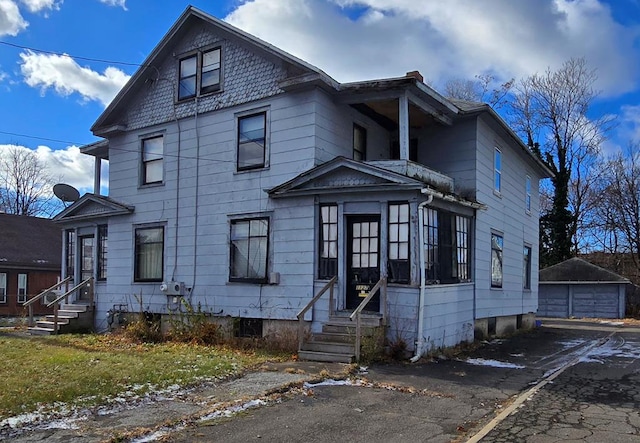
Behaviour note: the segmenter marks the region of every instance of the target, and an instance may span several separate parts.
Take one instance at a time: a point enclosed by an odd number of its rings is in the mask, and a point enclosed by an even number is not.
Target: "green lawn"
[[[161,389],[174,385],[187,386],[199,380],[230,376],[241,372],[245,369],[275,358],[273,354],[260,351],[240,351],[223,347],[205,346],[180,343],[142,344],[131,343],[121,336],[107,335],[65,335],[46,337],[31,337],[10,333],[1,333],[0,341],[0,419],[35,410],[40,407],[53,407],[56,402],[86,406],[99,404],[111,397],[125,393],[142,394],[150,390]]]

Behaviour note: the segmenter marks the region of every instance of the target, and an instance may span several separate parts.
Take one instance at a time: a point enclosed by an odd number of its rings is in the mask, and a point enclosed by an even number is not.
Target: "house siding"
[[[520,156],[513,146],[512,142],[494,130],[482,116],[477,121],[477,138],[478,142],[476,163],[477,179],[477,199],[486,205],[487,209],[477,211],[475,235],[475,248],[476,318],[482,318],[515,315],[537,311],[538,230],[539,196],[538,192],[539,176]],[[499,233],[504,238],[503,263],[503,288],[491,288],[491,232]],[[523,248],[525,244],[532,246],[531,266],[532,270],[531,290],[523,290]],[[494,192],[494,151],[496,147],[502,151],[502,190],[499,195]],[[528,214],[525,205],[525,178],[528,174],[532,179],[531,210]]]

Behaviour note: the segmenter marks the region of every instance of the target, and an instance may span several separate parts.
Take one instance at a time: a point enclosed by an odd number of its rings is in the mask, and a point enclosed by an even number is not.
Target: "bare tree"
[[[33,216],[51,216],[58,207],[53,200],[52,187],[55,182],[54,178],[48,171],[46,167],[38,158],[35,152],[16,146],[11,146],[0,152],[0,211],[11,214]]]
[[[580,229],[593,200],[594,167],[598,161],[599,150],[605,135],[612,126],[614,117],[608,115],[588,119],[587,114],[598,94],[593,87],[597,77],[595,71],[589,69],[584,58],[569,59],[556,71],[547,70],[544,74],[536,74],[520,81],[515,87],[511,106],[510,119],[513,126],[525,139],[529,147],[551,170],[555,176],[552,180],[553,190],[552,208],[541,216],[541,235],[545,236],[546,243],[541,255],[541,264],[553,264],[566,259],[577,253],[581,243]]]
[[[448,98],[470,101],[486,103],[496,109],[500,108],[505,102],[506,97],[513,86],[515,81],[513,78],[499,85],[495,85],[496,81],[495,76],[488,74],[475,75],[473,80],[469,79],[455,78],[449,80],[444,84],[445,94]]]
[[[607,162],[607,166],[603,181],[602,204],[599,212],[601,221],[603,225],[603,234],[606,238],[615,240],[615,249],[609,252],[626,254],[630,255],[636,269],[640,270],[640,151],[640,143],[635,143],[630,145],[626,153],[620,153]]]

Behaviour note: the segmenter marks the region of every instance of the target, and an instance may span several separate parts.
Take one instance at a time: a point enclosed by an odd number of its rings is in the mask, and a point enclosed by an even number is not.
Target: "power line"
[[[35,136],[24,134],[15,133],[3,131],[0,131],[0,134],[3,134],[17,137],[21,137],[40,140],[62,143],[79,146],[81,146],[85,144],[70,141],[66,140],[62,140],[43,137]]]
[[[53,51],[44,50],[26,46],[11,43],[4,41],[0,41],[0,44],[20,49],[24,49],[39,53],[49,54],[53,55],[62,56],[67,56],[74,59],[97,62],[109,64],[115,64],[140,67],[146,65],[138,63],[125,62],[110,60],[79,56]]]

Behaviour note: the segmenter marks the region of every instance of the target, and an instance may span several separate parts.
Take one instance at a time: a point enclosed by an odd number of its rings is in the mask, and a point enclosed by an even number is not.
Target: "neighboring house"
[[[388,303],[382,307],[376,298],[368,308],[389,314],[387,338],[404,341],[416,354],[474,339],[474,333],[486,335],[532,325],[537,305],[539,180],[552,175],[488,105],[448,100],[426,85],[417,71],[398,78],[340,84],[319,69],[193,7],[187,9],[92,127],[93,133],[105,139],[81,150],[110,164],[109,197],[87,194],[55,218],[65,229],[65,275],[96,276],[96,328],[106,329],[107,312],[124,304],[160,314],[170,314],[180,307],[181,296],[211,313],[220,321],[234,318],[243,327],[264,333],[291,323],[302,308],[336,275],[335,296],[337,311],[352,311],[378,280],[386,276]],[[328,297],[323,297],[304,317],[315,332],[329,319]]]
[[[557,264],[540,270],[539,303],[538,315],[545,317],[554,317],[567,318],[571,317],[606,318],[625,318],[625,290],[629,280],[615,273],[590,263],[580,258],[572,258]]]
[[[22,304],[33,296],[54,285],[60,277],[62,240],[59,226],[49,219],[0,213],[0,271],[0,315],[22,315],[24,311]],[[35,314],[46,314],[52,312],[52,308],[47,308],[45,304],[46,299],[42,299],[33,305]]]

